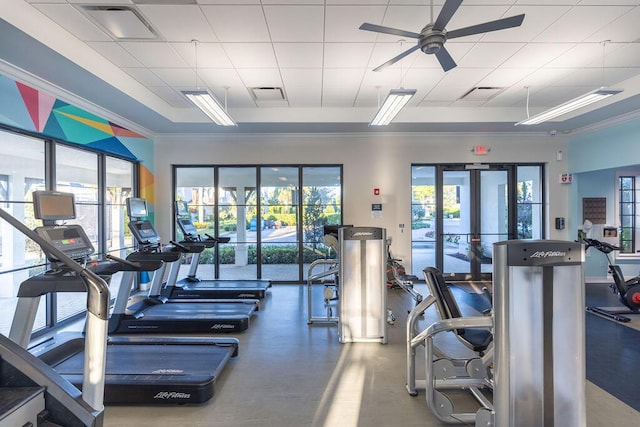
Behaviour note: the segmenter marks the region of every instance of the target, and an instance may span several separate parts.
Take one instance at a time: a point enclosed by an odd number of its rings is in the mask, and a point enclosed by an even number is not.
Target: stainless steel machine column
[[[583,271],[584,251],[581,244],[573,242],[541,240],[537,241],[507,241],[494,243],[493,278],[495,329],[494,333],[495,349],[494,369],[495,375],[494,397],[495,423],[497,427],[523,426],[532,427],[581,427],[586,425],[585,395],[585,366],[584,275]]]
[[[340,259],[339,265],[340,289],[339,332],[339,342],[387,342],[386,303],[386,230],[382,228],[368,227],[346,227],[339,229]]]

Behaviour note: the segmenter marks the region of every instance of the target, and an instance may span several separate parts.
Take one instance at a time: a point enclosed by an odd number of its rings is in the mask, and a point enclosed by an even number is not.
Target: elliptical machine
[[[628,322],[631,320],[623,314],[634,314],[640,312],[640,276],[625,280],[620,266],[613,263],[609,255],[613,251],[620,250],[620,248],[611,244],[593,239],[583,238],[582,240],[585,244],[585,250],[591,247],[593,247],[603,253],[607,258],[609,269],[608,271],[614,280],[614,284],[609,285],[617,296],[620,303],[624,305],[627,309],[615,310],[615,311],[598,307],[587,307],[586,310],[619,322]]]

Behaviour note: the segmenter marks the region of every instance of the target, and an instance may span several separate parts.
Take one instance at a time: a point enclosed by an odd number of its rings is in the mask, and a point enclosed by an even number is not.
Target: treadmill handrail
[[[110,299],[108,285],[101,277],[77,263],[44,238],[40,236],[0,207],[0,217],[6,221],[19,231],[31,239],[75,272],[82,278],[87,287],[87,335],[85,345],[85,360],[83,376],[83,387],[82,398],[93,408],[99,411],[103,410],[105,368],[106,364],[107,322],[109,314],[109,303]]]

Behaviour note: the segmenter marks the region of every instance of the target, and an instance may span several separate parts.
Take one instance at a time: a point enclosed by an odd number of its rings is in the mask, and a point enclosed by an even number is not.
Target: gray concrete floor
[[[389,290],[389,306],[397,316],[396,324],[389,327],[389,343],[385,345],[373,343],[339,344],[337,336],[337,327],[329,325],[307,325],[306,287],[297,285],[274,285],[248,330],[237,336],[241,343],[239,356],[232,360],[219,380],[214,398],[205,404],[197,406],[149,407],[108,406],[105,415],[105,426],[214,426],[328,426],[441,426],[426,406],[423,393],[416,397],[409,396],[405,388],[405,325],[406,313],[414,303],[408,295],[399,290]],[[638,425],[640,414],[588,382],[587,387],[587,426],[605,426],[609,427]],[[433,314],[428,312],[423,323],[432,322]]]

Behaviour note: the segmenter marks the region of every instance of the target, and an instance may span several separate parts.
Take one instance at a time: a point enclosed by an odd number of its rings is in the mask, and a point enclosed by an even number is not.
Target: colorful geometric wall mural
[[[84,146],[97,151],[140,162],[140,195],[148,200],[149,204],[153,207],[154,199],[153,156],[153,144],[151,140],[139,134],[63,101],[49,94],[9,78],[0,73],[0,123],[16,128],[35,133],[47,138]]]

